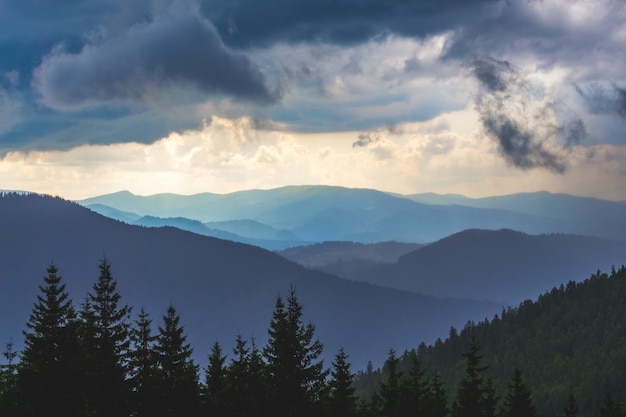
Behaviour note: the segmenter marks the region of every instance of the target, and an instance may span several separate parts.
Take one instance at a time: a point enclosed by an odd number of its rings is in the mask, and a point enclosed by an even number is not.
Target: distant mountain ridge
[[[405,349],[423,340],[430,341],[444,334],[451,325],[459,326],[469,318],[481,319],[492,314],[501,307],[491,303],[429,297],[340,279],[320,272],[309,270],[261,248],[195,234],[171,227],[149,228],[129,225],[100,215],[81,206],[61,199],[44,196],[7,194],[0,197],[0,343],[12,339],[18,343],[47,266],[52,262],[57,265],[76,305],[80,304],[96,279],[98,260],[105,256],[111,261],[113,273],[125,303],[146,309],[157,323],[169,304],[173,303],[179,311],[197,358],[204,359],[217,338],[228,353],[238,332],[245,338],[255,337],[259,345],[263,344],[276,297],[294,286],[304,307],[305,317],[315,323],[320,339],[326,343],[325,354],[329,360],[343,345],[357,369],[363,368],[368,360],[381,362],[390,347]]]
[[[304,266],[313,268],[325,266],[339,262],[348,262],[356,260],[368,260],[377,263],[393,263],[398,261],[401,256],[422,247],[424,245],[412,243],[388,242],[383,242],[372,244],[365,244],[353,242],[331,242],[330,241],[310,245],[294,247],[277,252],[282,256],[287,258]]]
[[[533,234],[546,233],[579,234],[626,241],[626,203],[542,192],[473,199],[458,195],[421,194],[405,196],[368,189],[358,189],[328,186],[290,186],[267,190],[249,190],[226,194],[203,193],[187,196],[171,194],[159,194],[143,197],[125,191],[79,201],[79,203],[105,214],[102,205],[141,216],[172,217],[184,217],[206,223],[212,228],[235,234],[242,240],[252,244],[251,239],[271,241],[274,249],[286,248],[280,243],[287,235],[292,246],[325,241],[350,241],[364,243],[391,241],[423,243],[432,242],[466,229],[486,229],[495,230],[507,228]],[[244,228],[245,222],[254,222],[255,228]]]
[[[557,234],[531,235],[507,229],[494,231],[473,229],[457,233],[404,255],[394,264],[373,266],[368,269],[361,269],[355,274],[346,273],[341,274],[332,266],[318,269],[349,279],[437,296],[463,297],[479,300],[492,300],[514,305],[528,298],[532,298],[564,282],[583,280],[586,276],[585,271],[606,270],[626,263],[626,242],[616,241],[585,236]]]

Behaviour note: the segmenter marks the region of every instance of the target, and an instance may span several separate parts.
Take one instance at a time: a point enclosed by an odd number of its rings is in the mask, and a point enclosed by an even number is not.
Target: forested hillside
[[[479,354],[484,371],[479,373],[483,379],[481,386],[486,399],[489,390],[488,379],[492,379],[494,394],[504,402],[507,386],[515,368],[520,368],[540,416],[562,416],[570,394],[575,400],[581,416],[603,416],[624,414],[599,414],[604,401],[626,401],[626,293],[626,268],[622,267],[607,274],[599,271],[580,283],[570,282],[541,295],[536,301],[527,300],[515,308],[509,308],[490,320],[478,323],[470,322],[459,332],[452,327],[449,337],[430,346],[422,344],[414,350],[405,352],[398,360],[397,371],[409,376],[414,357],[418,358],[427,375],[440,374],[448,397],[448,406],[452,406],[457,392],[461,389],[461,381],[466,370],[466,354],[475,342],[480,347]],[[360,394],[367,397],[374,393],[388,377],[389,369],[373,371],[360,372],[356,382]]]
[[[626,383],[626,345],[624,327],[626,284],[626,267],[610,274],[597,273],[581,284],[571,282],[542,296],[535,302],[528,301],[480,324],[469,323],[459,334],[452,328],[448,339],[398,355],[391,349],[383,369],[352,372],[348,352],[339,347],[330,366],[320,360],[324,347],[313,323],[303,322],[303,309],[293,288],[276,298],[265,345],[237,335],[235,347],[228,353],[217,340],[208,353],[208,365],[201,369],[194,360],[183,322],[175,306],[170,305],[154,327],[152,316],[142,308],[132,321],[130,307],[121,299],[107,259],[99,262],[100,275],[80,305],[74,304],[54,264],[49,266],[24,331],[24,350],[18,354],[11,343],[7,343],[0,371],[0,415],[35,417],[43,415],[76,416],[92,415],[170,417],[220,416],[387,417],[576,417],[624,417],[624,387]]]

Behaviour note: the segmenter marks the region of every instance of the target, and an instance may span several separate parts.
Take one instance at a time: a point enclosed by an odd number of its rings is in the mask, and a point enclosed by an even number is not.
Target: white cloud
[[[200,130],[171,134],[151,144],[128,143],[103,146],[83,146],[64,151],[9,152],[0,162],[1,189],[21,189],[60,195],[69,198],[80,198],[126,189],[139,194],[170,192],[188,194],[207,191],[222,193],[253,188],[269,188],[293,184],[323,184],[370,188],[406,193],[424,192],[457,193],[473,196],[481,196],[543,189],[551,191],[626,200],[626,192],[623,186],[626,176],[622,161],[626,158],[626,146],[608,145],[576,146],[572,148],[569,170],[564,175],[541,171],[511,171],[500,157],[492,141],[481,135],[475,114],[469,109],[426,122],[400,125],[394,131],[382,130],[373,133],[380,138],[362,147],[352,147],[360,132],[348,132],[305,134],[275,130],[259,130],[252,119],[227,119],[215,117]]]

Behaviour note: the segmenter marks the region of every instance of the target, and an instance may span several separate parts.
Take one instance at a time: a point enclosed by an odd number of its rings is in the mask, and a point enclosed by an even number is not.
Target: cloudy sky
[[[0,189],[27,190],[80,198],[126,189],[138,194],[216,192],[297,184],[323,184],[372,188],[403,193],[458,193],[474,197],[542,190],[626,201],[626,6],[622,0],[49,0],[0,0]]]

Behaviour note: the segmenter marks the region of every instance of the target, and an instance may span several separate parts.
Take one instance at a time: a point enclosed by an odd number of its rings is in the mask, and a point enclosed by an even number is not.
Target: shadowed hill
[[[52,260],[58,267],[77,306],[96,280],[98,260],[105,255],[111,261],[113,273],[124,301],[138,309],[143,305],[157,324],[171,302],[178,309],[198,358],[204,359],[214,341],[219,339],[228,353],[238,332],[245,338],[254,336],[259,344],[264,343],[276,296],[287,292],[293,283],[304,308],[305,316],[317,326],[319,338],[326,344],[325,355],[330,359],[343,344],[357,369],[364,367],[367,360],[382,361],[389,347],[400,349],[441,336],[452,325],[458,325],[470,318],[480,319],[493,314],[499,307],[492,304],[449,299],[445,300],[349,281],[306,269],[271,252],[255,247],[199,235],[173,228],[148,228],[128,225],[102,216],[74,203],[46,196],[7,194],[0,198],[0,339],[19,341],[46,268]]]
[[[396,264],[376,266],[353,276],[343,277],[416,292],[439,296],[462,297],[483,300],[494,300],[515,304],[527,298],[533,297],[563,282],[585,279],[582,271],[605,269],[626,262],[626,243],[590,237],[558,234],[531,235],[504,229],[499,231],[469,230],[452,235],[403,256]]]
[[[366,260],[377,263],[395,263],[401,256],[421,247],[423,245],[413,243],[387,242],[383,242],[371,244],[365,244],[354,242],[327,242],[329,241],[310,245],[294,247],[279,251],[277,251],[281,256],[305,266],[313,268],[323,267],[340,262],[349,262],[355,260]]]

